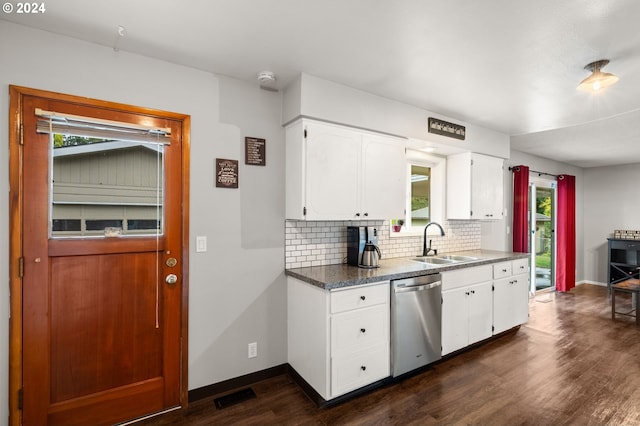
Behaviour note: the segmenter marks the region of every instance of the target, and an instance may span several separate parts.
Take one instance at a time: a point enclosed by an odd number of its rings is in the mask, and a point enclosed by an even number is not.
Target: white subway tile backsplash
[[[399,236],[390,237],[389,221],[303,221],[287,220],[285,224],[285,268],[293,268],[345,263],[347,251],[346,246],[347,226],[376,226],[379,231],[379,244],[384,258],[404,257],[422,254],[423,236]],[[439,253],[479,249],[481,241],[481,227],[478,221],[446,221],[442,223],[446,233],[445,237],[431,237],[433,248],[437,249]]]

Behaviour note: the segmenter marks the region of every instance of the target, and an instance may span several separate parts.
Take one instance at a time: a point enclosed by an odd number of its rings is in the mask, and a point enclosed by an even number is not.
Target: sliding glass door
[[[531,292],[534,293],[538,291],[555,290],[555,239],[556,217],[555,213],[556,199],[556,181],[534,180],[531,185],[530,200],[531,211],[530,224],[531,264],[535,266],[531,270]]]

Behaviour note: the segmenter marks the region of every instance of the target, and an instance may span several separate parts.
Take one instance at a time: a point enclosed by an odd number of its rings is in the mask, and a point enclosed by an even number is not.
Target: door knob
[[[178,279],[177,275],[173,274],[168,274],[165,280],[167,284],[174,284],[176,283]]]

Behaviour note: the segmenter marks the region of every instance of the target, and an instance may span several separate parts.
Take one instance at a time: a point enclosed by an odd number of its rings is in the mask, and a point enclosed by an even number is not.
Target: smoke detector
[[[260,83],[260,88],[270,91],[277,92],[278,90],[274,87],[276,80],[275,74],[270,71],[262,71],[258,73],[257,78]]]

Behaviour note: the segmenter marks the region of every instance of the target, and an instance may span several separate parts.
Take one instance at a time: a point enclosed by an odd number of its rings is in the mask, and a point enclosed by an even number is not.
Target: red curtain
[[[560,175],[558,178],[558,186],[557,195],[558,199],[557,212],[557,247],[556,280],[556,290],[562,292],[570,291],[575,285],[576,251],[575,216],[575,176],[567,175]]]
[[[529,181],[529,167],[520,165],[520,166],[511,167],[514,175],[513,185],[514,189],[513,200],[513,251],[524,253],[529,252],[529,243],[528,239],[529,231],[528,221]]]

